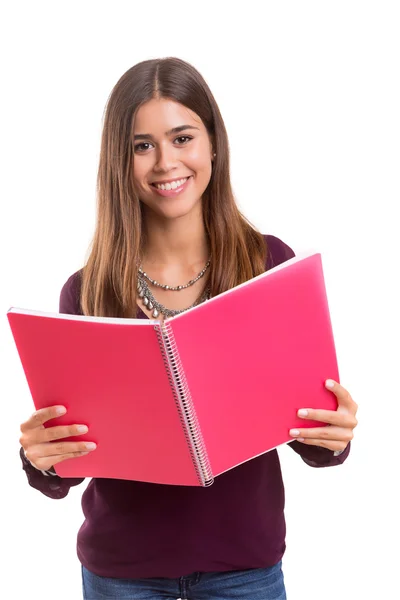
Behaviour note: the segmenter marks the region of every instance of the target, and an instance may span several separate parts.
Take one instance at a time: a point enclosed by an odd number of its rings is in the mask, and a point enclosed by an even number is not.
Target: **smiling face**
[[[170,99],[163,98],[149,100],[139,108],[136,114],[134,124],[134,147],[133,178],[135,190],[146,209],[162,218],[169,219],[181,217],[201,208],[201,198],[210,181],[212,169],[212,144],[206,128],[198,115],[183,105]]]

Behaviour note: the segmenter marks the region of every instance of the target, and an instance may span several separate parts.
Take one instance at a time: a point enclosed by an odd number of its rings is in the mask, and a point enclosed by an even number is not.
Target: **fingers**
[[[328,379],[325,383],[326,388],[333,392],[337,398],[339,407],[347,410],[354,414],[356,414],[358,407],[359,406],[355,403],[347,389],[346,389],[340,384],[334,380]]]
[[[75,425],[49,427],[47,428],[39,428],[28,430],[24,433],[22,433],[19,440],[21,445],[24,446],[38,444],[75,436],[80,435],[85,435],[88,431],[88,427],[85,425],[79,424],[81,425],[73,424]]]
[[[81,452],[73,452],[62,455],[54,456],[50,456],[45,458],[41,457],[34,461],[30,459],[27,454],[28,459],[32,465],[34,467],[39,470],[47,471],[51,469],[55,465],[69,458],[76,458],[87,454],[91,451],[85,451]]]
[[[300,409],[297,414],[300,418],[305,419],[313,420],[341,427],[346,427],[353,428],[357,426],[358,422],[354,414],[346,412],[345,413],[336,411],[317,409]]]
[[[92,442],[58,442],[56,443],[48,443],[33,445],[25,450],[25,455],[34,467],[40,470],[48,470],[54,465],[66,459],[85,455],[92,451],[96,448],[96,444]]]
[[[332,380],[326,380],[325,386],[336,395],[338,402],[338,406],[337,410],[328,410],[304,408],[300,409],[297,414],[300,418],[318,421],[339,427],[354,429],[358,424],[356,417],[358,407],[347,390],[340,384]]]
[[[327,440],[332,441],[344,441],[346,444],[354,438],[353,431],[350,429],[332,426],[324,427],[298,429],[291,429],[289,432],[291,436],[301,440],[300,441],[311,439],[317,439],[321,441]]]
[[[305,444],[323,447],[335,451],[343,451],[354,437],[352,429],[337,427],[330,425],[329,426],[317,428],[299,429],[293,429],[289,432],[292,437],[298,441]]]
[[[34,413],[27,421],[21,424],[20,428],[22,433],[35,428],[42,428],[45,422],[49,420],[60,416],[66,413],[65,407],[61,406],[53,406],[41,409],[40,409]]]
[[[336,451],[342,451],[346,449],[348,442],[331,440],[324,440],[311,438],[305,439],[298,439],[296,440],[306,445],[309,445],[323,447],[329,450]]]
[[[76,424],[65,426],[44,427],[44,423],[56,417],[66,413],[65,408],[56,406],[36,411],[26,422],[21,425],[21,435],[19,441],[25,450],[28,446],[84,434],[88,432],[88,426],[81,424]]]
[[[21,426],[21,435],[19,441],[24,450],[26,458],[30,461],[33,466],[41,470],[48,470],[54,465],[66,459],[85,455],[96,448],[96,444],[92,442],[82,441],[71,442],[64,439],[87,433],[89,428],[85,425],[66,425],[50,427],[45,427],[44,424],[50,420],[60,416],[68,411],[63,406],[52,406],[37,411],[25,422]]]
[[[307,428],[291,429],[289,433],[293,438],[302,443],[309,445],[324,447],[334,451],[341,451],[345,449],[354,436],[353,431],[358,423],[356,416],[358,407],[347,390],[340,384],[332,380],[326,380],[325,385],[327,389],[331,391],[336,395],[338,402],[337,410],[307,409],[300,409],[297,414],[302,419],[326,423],[327,425],[323,427],[311,427]]]
[[[50,466],[49,466],[45,468],[39,468],[42,470],[48,470],[55,465],[67,459],[73,458],[77,458],[81,456],[87,455],[91,451],[84,451],[82,452],[73,452],[62,455],[55,456],[51,457],[49,457]]]

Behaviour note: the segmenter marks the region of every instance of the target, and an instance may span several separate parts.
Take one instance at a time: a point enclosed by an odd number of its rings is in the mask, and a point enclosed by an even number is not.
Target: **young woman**
[[[98,220],[90,255],[84,268],[70,277],[61,290],[60,313],[160,319],[174,315],[237,285],[294,256],[293,250],[277,237],[259,234],[240,213],[234,201],[230,180],[228,139],[220,111],[204,79],[192,66],[176,58],[144,61],[127,71],[114,87],[108,102],[104,123],[98,179]],[[282,600],[286,598],[281,563],[285,548],[284,491],[277,451],[273,450],[219,476],[209,488],[169,486],[113,479],[92,479],[81,498],[85,520],[78,534],[78,556],[82,564],[84,599],[223,599]],[[64,408],[55,406],[35,412],[21,427],[21,457],[30,484],[51,498],[62,498],[83,479],[60,479],[51,468],[61,461],[93,451],[85,442],[62,441],[82,432],[82,424],[46,428],[42,427]],[[289,444],[311,467],[340,465],[348,456],[356,420],[357,406],[344,388],[335,382],[330,388],[339,401],[337,411],[309,410],[300,414],[305,418],[324,422],[330,425],[291,432],[295,440]]]

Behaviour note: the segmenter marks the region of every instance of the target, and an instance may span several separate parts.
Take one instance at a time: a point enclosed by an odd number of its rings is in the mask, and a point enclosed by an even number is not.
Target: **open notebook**
[[[7,316],[36,409],[53,405],[66,405],[67,414],[51,421],[47,425],[82,423],[89,426],[88,434],[70,439],[84,439],[97,442],[97,449],[85,456],[64,461],[54,467],[61,477],[94,477],[126,479],[165,484],[203,486],[212,484],[215,477],[240,464],[291,440],[289,429],[295,427],[318,426],[318,423],[299,419],[296,413],[300,407],[337,409],[336,398],[323,387],[327,378],[339,379],[337,361],[320,253],[296,257],[269,271],[161,324],[155,320],[88,317],[10,308]]]

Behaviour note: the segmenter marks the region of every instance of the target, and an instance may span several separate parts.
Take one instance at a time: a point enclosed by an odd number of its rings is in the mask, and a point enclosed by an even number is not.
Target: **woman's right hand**
[[[86,434],[88,430],[87,426],[83,425],[76,425],[44,427],[44,423],[52,419],[60,416],[66,413],[65,407],[57,406],[52,406],[37,411],[25,422],[20,425],[21,435],[19,441],[24,450],[26,457],[34,467],[40,470],[46,471],[50,470],[52,466],[64,460],[85,455],[96,448],[96,444],[92,442],[80,441],[61,441],[67,437]]]

